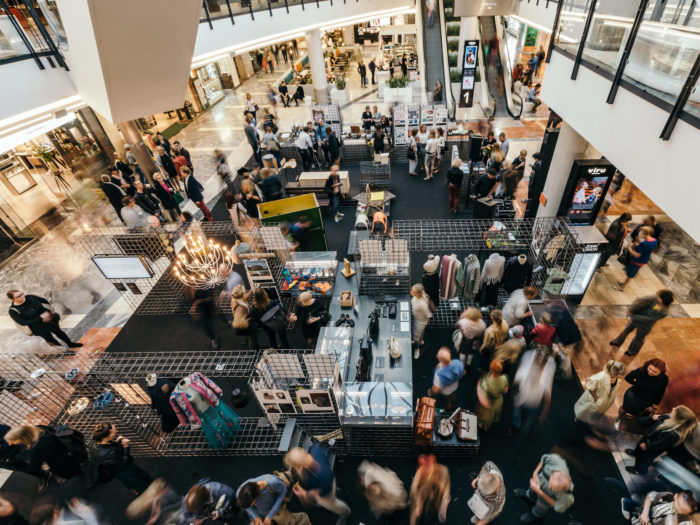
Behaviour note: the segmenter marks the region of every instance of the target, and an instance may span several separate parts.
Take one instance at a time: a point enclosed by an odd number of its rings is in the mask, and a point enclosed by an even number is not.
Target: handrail
[[[486,88],[486,92],[489,98],[489,105],[493,105],[493,110],[490,116],[487,110],[481,105],[488,117],[494,117],[496,112],[497,106],[496,100],[491,90],[488,75],[488,69],[485,65],[487,57],[484,53],[484,39],[482,29],[481,20],[478,20],[477,24],[481,46],[481,52],[483,59],[479,63],[479,70],[482,84],[485,83]]]
[[[516,120],[521,118],[523,107],[523,101],[519,94],[515,94],[520,101],[520,112],[511,111],[514,105],[512,95],[515,93],[512,91],[513,83],[512,73],[514,64],[509,52],[506,42],[505,23],[504,17],[494,17],[497,37],[501,43],[499,51],[504,73],[504,87],[506,104],[508,113]]]

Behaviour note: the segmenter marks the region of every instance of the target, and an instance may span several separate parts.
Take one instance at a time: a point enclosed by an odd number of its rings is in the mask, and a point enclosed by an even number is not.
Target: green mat
[[[169,139],[175,135],[189,124],[189,123],[176,122],[162,131],[164,138]]]

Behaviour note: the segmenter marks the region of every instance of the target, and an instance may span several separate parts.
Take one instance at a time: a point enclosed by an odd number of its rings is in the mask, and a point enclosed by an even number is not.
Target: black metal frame
[[[34,59],[41,70],[45,69],[44,65],[40,60],[39,56],[16,19],[12,14],[10,9],[5,0],[0,0],[0,6],[4,12],[8,13],[8,17],[15,30],[18,34],[29,51],[29,55]]]
[[[576,79],[581,62],[585,46],[592,22],[594,12],[597,5],[597,0],[591,0],[587,17],[585,22],[581,39],[574,63],[574,66],[571,75],[572,80]]]
[[[648,5],[649,0],[641,0],[638,10],[631,28],[629,36],[627,41],[619,64],[612,83],[610,91],[606,100],[607,104],[612,104],[614,101],[625,69],[643,19],[644,14]]]
[[[273,16],[272,11],[271,3],[270,0],[267,0],[268,10],[271,18]]]
[[[206,0],[202,0],[202,6],[205,12],[206,18],[209,26],[213,31],[213,26]]]
[[[230,0],[225,0],[228,9],[230,20],[231,18],[232,25],[235,25],[235,20],[232,11],[230,3]]]
[[[689,75],[685,82],[660,136],[661,139],[665,141],[669,140],[677,122],[684,110],[685,106],[692,91],[700,76],[700,56],[699,54]]]
[[[561,13],[563,6],[563,1],[560,0],[557,5],[557,8],[554,20],[552,32],[550,38],[547,55],[544,63],[549,63],[551,59],[552,54],[554,47],[554,43],[556,36],[557,29],[559,25]]]
[[[36,24],[38,29],[58,64],[67,71],[70,71],[66,63],[45,27],[40,21],[40,17],[33,5],[31,0],[24,0],[25,5],[29,11]],[[49,62],[53,68],[54,67],[50,57],[48,57]]]

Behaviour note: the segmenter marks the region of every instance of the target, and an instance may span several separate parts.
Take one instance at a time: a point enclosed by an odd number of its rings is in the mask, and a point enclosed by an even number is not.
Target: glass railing
[[[316,7],[319,2],[329,0],[241,0],[204,0],[200,17],[200,23],[207,22],[207,9],[208,11],[210,20],[215,20],[244,14],[257,13],[265,11],[269,13],[279,8],[285,8],[300,5]]]
[[[591,0],[563,0],[561,11],[559,25],[555,37],[555,43],[560,47],[572,53],[576,53],[579,47],[583,33],[585,23]]]
[[[67,42],[54,0],[33,0],[28,4],[16,3],[9,12],[0,9],[0,63],[25,59],[33,59],[37,56],[58,55],[58,49],[67,50]]]
[[[590,29],[583,52],[583,58],[588,60],[605,70],[612,73],[616,71],[622,57],[622,53],[630,34],[630,29],[637,13],[638,2],[627,0],[598,0],[594,11]]]
[[[684,108],[684,111],[696,118],[700,118],[700,78],[696,83]]]

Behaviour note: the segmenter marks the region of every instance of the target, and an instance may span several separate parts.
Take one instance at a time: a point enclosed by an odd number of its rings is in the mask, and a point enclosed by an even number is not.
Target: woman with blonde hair
[[[426,327],[433,315],[430,308],[430,299],[422,284],[414,284],[411,289],[410,293],[411,297],[411,305],[413,317],[412,341],[414,346],[414,359],[420,358],[420,347],[424,344],[423,335]]]
[[[83,435],[73,429],[67,428],[63,429],[61,438],[54,430],[48,427],[39,428],[34,426],[21,425],[12,428],[5,434],[4,439],[8,445],[24,445],[27,449],[28,458],[26,472],[40,479],[38,492],[43,493],[46,489],[52,474],[58,478],[70,479],[82,474],[81,463],[87,460],[89,456]],[[71,444],[71,451],[63,444],[63,438]],[[42,468],[44,463],[50,468],[46,473]]]
[[[681,444],[694,431],[697,421],[695,413],[685,405],[680,405],[673,408],[670,414],[656,415],[638,418],[638,423],[648,427],[644,435],[637,445],[635,449],[625,449],[626,453],[635,457],[635,465],[625,467],[629,472],[644,475],[649,467],[658,456],[672,448]]]
[[[462,339],[458,349],[459,357],[465,366],[469,366],[473,359],[473,354],[476,349],[480,347],[483,334],[486,329],[486,325],[479,309],[474,307],[468,307],[462,313],[456,324],[462,335]]]
[[[257,205],[263,201],[258,194],[256,186],[250,179],[244,179],[241,183],[242,203],[246,210],[248,216],[254,219],[259,219],[259,214]]]
[[[411,484],[410,495],[411,506],[410,525],[416,525],[420,520],[424,523],[434,523],[436,514],[438,522],[445,523],[447,508],[451,499],[450,490],[450,475],[447,467],[438,463],[433,454],[418,456],[418,468]],[[430,519],[424,521],[420,518],[427,512]]]
[[[237,284],[231,292],[231,308],[233,316],[232,326],[237,335],[248,336],[250,349],[258,349],[257,334],[257,328],[255,324],[255,320],[252,315],[252,291],[247,291],[242,284]]]
[[[574,406],[574,410],[576,419],[585,423],[592,424],[596,424],[603,418],[615,399],[617,392],[622,385],[622,380],[625,374],[625,364],[614,360],[609,360],[601,371],[588,378],[586,382],[586,389],[576,402]]]
[[[480,358],[479,369],[483,372],[488,371],[489,365],[495,351],[496,347],[503,343],[508,336],[509,326],[503,319],[502,310],[495,309],[490,312],[491,325],[485,330],[482,344],[479,353],[479,360]]]

